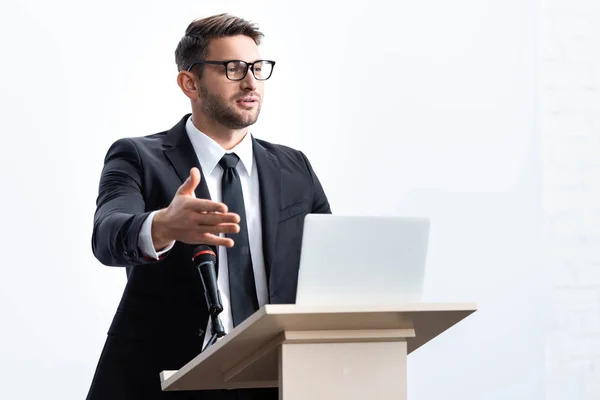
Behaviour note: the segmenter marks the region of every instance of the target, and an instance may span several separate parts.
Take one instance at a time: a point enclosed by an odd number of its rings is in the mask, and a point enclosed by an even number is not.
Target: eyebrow
[[[237,57],[222,57],[217,60],[222,61],[239,60],[251,63],[254,62],[261,60],[263,60],[263,58],[257,58],[252,61],[247,61]],[[214,59],[213,57],[212,59]]]

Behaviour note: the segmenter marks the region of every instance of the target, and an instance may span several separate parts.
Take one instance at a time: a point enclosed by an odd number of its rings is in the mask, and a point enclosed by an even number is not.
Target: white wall
[[[598,25],[600,6],[597,1],[585,0],[568,1],[560,0],[540,0],[538,63],[538,118],[543,141],[543,162],[544,259],[552,280],[552,318],[549,333],[546,339],[546,384],[550,399],[600,399],[600,91],[600,29]]]
[[[168,2],[47,2],[31,0],[0,4],[0,106],[4,149],[0,167],[4,197],[0,196],[4,278],[0,280],[0,374],[4,397],[18,400],[51,396],[75,400],[85,397],[110,322],[125,283],[125,271],[100,265],[92,256],[90,242],[97,184],[107,146],[119,137],[144,135],[170,128],[190,108],[175,83],[174,48],[191,19],[225,11],[257,21],[267,36],[261,53],[278,61],[259,122],[253,130],[256,136],[305,150],[324,184],[335,213],[425,215],[433,218],[426,289],[429,299],[477,301],[481,310],[409,357],[409,395],[411,399],[451,398],[474,399],[591,399],[600,394],[598,387],[589,385],[576,396],[552,395],[562,374],[566,340],[546,342],[552,321],[551,278],[543,233],[547,231],[548,177],[561,172],[545,165],[539,125],[550,118],[539,106],[544,84],[535,79],[540,43],[554,40],[538,33],[534,0],[433,0],[399,3],[377,0],[362,4],[315,1],[292,4],[270,1]],[[590,379],[590,370],[571,369],[574,379]],[[567,298],[573,305],[587,307],[587,298]],[[577,219],[589,215],[574,209]]]

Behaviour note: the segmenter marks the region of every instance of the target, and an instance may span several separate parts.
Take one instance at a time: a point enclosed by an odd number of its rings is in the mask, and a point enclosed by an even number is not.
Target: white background
[[[257,137],[299,148],[308,155],[328,195],[335,214],[427,215],[432,221],[426,285],[428,300],[477,301],[480,310],[409,357],[409,399],[599,399],[600,342],[592,338],[600,331],[598,232],[587,220],[599,221],[597,203],[575,201],[597,193],[600,170],[593,156],[598,147],[598,119],[593,117],[598,57],[570,58],[572,47],[584,55],[596,52],[593,22],[587,19],[593,3],[581,1],[572,7],[560,7],[560,1],[508,0],[433,0],[405,2],[374,0],[368,2],[182,1],[119,1],[87,2],[30,0],[0,4],[0,126],[2,131],[0,235],[3,251],[0,285],[0,379],[2,398],[19,399],[49,398],[82,399],[86,394],[111,320],[125,284],[125,270],[101,265],[91,254],[92,222],[102,161],[110,143],[121,137],[146,135],[171,128],[190,108],[177,86],[174,49],[191,20],[225,11],[258,22],[266,36],[261,55],[277,61],[258,124],[251,130]],[[571,104],[563,101],[584,88],[592,96]],[[589,157],[587,164],[575,164],[584,149]],[[573,125],[588,139],[572,139]],[[591,229],[581,248],[581,226]],[[582,71],[562,66],[588,62]],[[586,109],[585,119],[572,110]],[[579,179],[584,166],[592,170]],[[556,90],[571,91],[562,97]]]

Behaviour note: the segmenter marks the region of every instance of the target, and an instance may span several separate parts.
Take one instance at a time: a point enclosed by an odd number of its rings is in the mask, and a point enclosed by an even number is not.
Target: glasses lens
[[[246,67],[246,65],[244,62],[236,61],[232,61],[227,64],[227,75],[229,79],[234,80],[239,80],[243,78]]]
[[[254,66],[254,74],[256,79],[261,80],[265,80],[269,78],[271,74],[273,69],[273,65],[271,62],[267,61],[263,61],[261,62],[257,62]]]

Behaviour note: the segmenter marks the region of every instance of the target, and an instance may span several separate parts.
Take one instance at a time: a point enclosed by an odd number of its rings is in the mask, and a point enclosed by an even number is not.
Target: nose
[[[251,69],[249,67],[246,76],[240,82],[242,90],[243,89],[248,90],[246,89],[255,90],[257,87],[257,81],[254,76]]]

